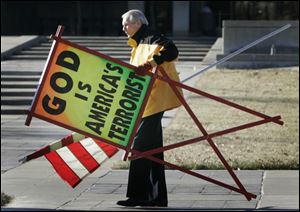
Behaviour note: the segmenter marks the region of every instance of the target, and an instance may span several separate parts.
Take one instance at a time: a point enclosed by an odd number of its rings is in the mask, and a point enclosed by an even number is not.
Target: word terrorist
[[[105,71],[101,78],[101,82],[98,86],[97,95],[95,96],[89,116],[92,120],[85,123],[87,127],[95,132],[99,135],[101,135],[106,122],[112,117],[108,117],[109,112],[111,111],[116,92],[121,80],[121,76],[123,72],[122,68],[118,66],[113,66],[107,62]],[[134,115],[134,111],[137,109],[137,105],[143,89],[143,82],[146,80],[142,77],[137,75],[133,72],[129,72],[128,78],[126,80],[125,88],[121,94],[122,98],[118,101],[118,106],[113,117],[112,123],[109,130],[108,135],[111,139],[115,138],[124,141],[129,129]],[[111,74],[115,72],[118,74]]]

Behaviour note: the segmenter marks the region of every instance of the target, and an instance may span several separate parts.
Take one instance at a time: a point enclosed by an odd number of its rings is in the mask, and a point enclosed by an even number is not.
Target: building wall
[[[65,27],[65,35],[122,35],[121,15],[127,11],[128,2],[124,1],[5,1],[1,2],[1,34],[4,35],[33,34],[44,35],[48,35],[54,32],[59,24],[64,25]]]
[[[222,20],[299,20],[299,1],[1,1],[1,35],[28,35],[33,34],[44,35],[48,35],[54,32],[59,24],[66,26],[64,35],[123,35],[121,23],[121,15],[129,9],[139,9],[143,11],[149,20],[151,28],[167,35],[200,36],[221,36]]]

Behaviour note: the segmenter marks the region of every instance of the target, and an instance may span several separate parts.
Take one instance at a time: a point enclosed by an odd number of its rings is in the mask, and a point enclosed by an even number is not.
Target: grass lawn
[[[296,68],[285,68],[250,70],[212,70],[205,73],[201,76],[195,86],[199,89],[252,109],[270,116],[281,115],[284,125],[269,123],[215,138],[213,140],[227,161],[233,168],[248,169],[299,169],[299,67]],[[207,98],[192,94],[187,100],[188,103],[208,133],[211,133],[255,121],[261,120],[261,118],[217,102]],[[208,142],[205,140],[194,144],[165,152],[165,160],[193,169],[223,169],[223,166],[215,154]],[[164,139],[166,145],[202,135],[183,107],[178,110],[178,111],[171,123],[164,131]]]

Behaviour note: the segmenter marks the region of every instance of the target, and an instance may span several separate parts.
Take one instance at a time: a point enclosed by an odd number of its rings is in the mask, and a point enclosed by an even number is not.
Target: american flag
[[[95,139],[89,138],[77,133],[74,133],[68,136],[67,136],[62,139],[44,147],[37,151],[23,158],[21,162],[26,162],[44,155],[52,165],[55,170],[56,170],[57,174],[73,188],[74,188],[87,176],[93,172],[105,161],[111,157],[118,152],[118,148]]]

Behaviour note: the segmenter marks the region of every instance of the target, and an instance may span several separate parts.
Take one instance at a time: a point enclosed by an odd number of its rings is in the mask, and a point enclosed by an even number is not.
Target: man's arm
[[[177,48],[173,42],[173,41],[163,36],[156,36],[152,38],[153,42],[152,44],[156,44],[162,46],[161,50],[158,55],[154,55],[153,58],[153,59],[157,65],[159,65],[166,61],[169,62],[175,60],[178,56],[179,53]]]
[[[178,50],[174,43],[169,39],[163,36],[155,36],[150,40],[150,44],[156,44],[160,46],[161,46],[161,50],[160,50],[158,55],[154,55],[153,57],[154,58],[149,61],[143,64],[138,66],[135,70],[136,73],[140,75],[145,75],[148,70],[161,64],[166,61],[169,62],[175,60],[178,56]]]

